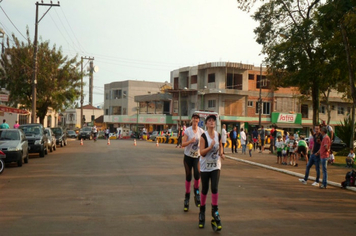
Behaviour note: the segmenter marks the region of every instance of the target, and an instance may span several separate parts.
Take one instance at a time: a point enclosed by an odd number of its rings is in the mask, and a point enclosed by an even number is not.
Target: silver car
[[[6,157],[5,160],[4,158],[5,163],[9,163],[16,162],[19,167],[21,167],[24,159],[24,163],[28,163],[29,158],[28,143],[28,142],[25,135],[23,131],[19,129],[1,129],[0,132],[0,150],[5,153]]]
[[[47,135],[48,141],[48,147],[51,153],[52,152],[55,150],[56,150],[56,138],[54,133],[53,132],[50,128],[45,128],[45,134]]]

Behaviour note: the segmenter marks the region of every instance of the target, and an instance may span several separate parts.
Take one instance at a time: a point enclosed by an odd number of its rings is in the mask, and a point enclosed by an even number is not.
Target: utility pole
[[[259,98],[258,102],[259,100],[258,104],[259,118],[259,128],[261,128],[261,123],[262,107],[262,98],[261,94],[262,84],[262,62],[260,65],[260,80],[258,81],[259,83]]]
[[[80,103],[81,103],[80,120],[81,128],[83,127],[83,123],[84,119],[83,114],[83,105],[84,101],[83,90],[83,60],[86,59],[84,60],[89,60],[90,62],[91,70],[91,74],[93,70],[92,66],[93,64],[94,57],[88,57],[84,56],[86,57],[81,57],[81,98]]]
[[[41,3],[36,2],[36,8],[35,27],[34,47],[33,65],[33,69],[32,88],[32,114],[31,123],[36,123],[36,109],[37,81],[37,63],[38,37],[38,25],[39,23],[51,8],[53,6],[60,6],[59,2],[58,0],[58,4],[52,4],[52,2],[48,4],[46,3],[41,2]],[[41,6],[50,6],[40,19],[39,21],[38,18],[38,7]]]

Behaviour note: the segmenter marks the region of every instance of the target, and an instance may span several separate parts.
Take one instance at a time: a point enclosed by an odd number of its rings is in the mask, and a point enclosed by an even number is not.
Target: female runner
[[[202,186],[201,197],[201,203],[199,217],[199,228],[204,228],[205,224],[205,219],[206,199],[209,188],[209,180],[211,181],[212,203],[212,215],[213,219],[211,223],[215,231],[220,231],[222,228],[220,217],[218,211],[218,187],[220,174],[221,164],[221,158],[225,159],[222,146],[221,137],[219,133],[215,131],[216,119],[216,115],[209,115],[205,121],[207,129],[202,135],[200,139],[200,166]]]
[[[191,121],[192,125],[191,127],[187,128],[184,134],[182,142],[182,147],[184,147],[184,163],[186,178],[185,182],[185,186],[186,192],[185,190],[184,210],[186,213],[189,209],[190,192],[192,176],[192,169],[194,169],[194,192],[195,196],[194,200],[197,207],[200,207],[200,195],[199,191],[200,177],[199,162],[200,150],[199,145],[200,137],[204,131],[198,125],[200,118],[198,113],[193,113]]]

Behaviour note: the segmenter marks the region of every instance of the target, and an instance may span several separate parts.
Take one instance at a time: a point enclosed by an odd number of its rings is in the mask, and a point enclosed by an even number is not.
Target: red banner
[[[0,105],[0,111],[11,113],[22,114],[28,114],[30,113],[26,110],[19,109],[5,106]]]

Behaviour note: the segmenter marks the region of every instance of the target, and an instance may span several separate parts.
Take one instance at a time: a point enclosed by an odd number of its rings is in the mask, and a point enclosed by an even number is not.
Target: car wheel
[[[48,153],[48,145],[44,151],[46,156]]]
[[[63,147],[64,146],[63,141],[63,139],[60,144],[60,147]]]
[[[53,148],[54,152],[56,149],[56,145],[54,145]]]
[[[53,152],[53,145],[51,145],[50,148],[50,152]]]
[[[4,163],[3,159],[0,159],[0,175],[2,173],[5,167],[5,163]]]
[[[45,152],[44,147],[43,147],[40,152],[39,155],[40,157],[44,157],[45,156]]]
[[[27,164],[29,160],[29,154],[28,151],[24,160],[25,161],[23,162]]]
[[[64,146],[67,146],[67,139],[65,139],[64,144]]]
[[[21,167],[23,163],[22,161],[22,157],[21,155],[21,159],[17,161],[18,168],[19,167]]]

